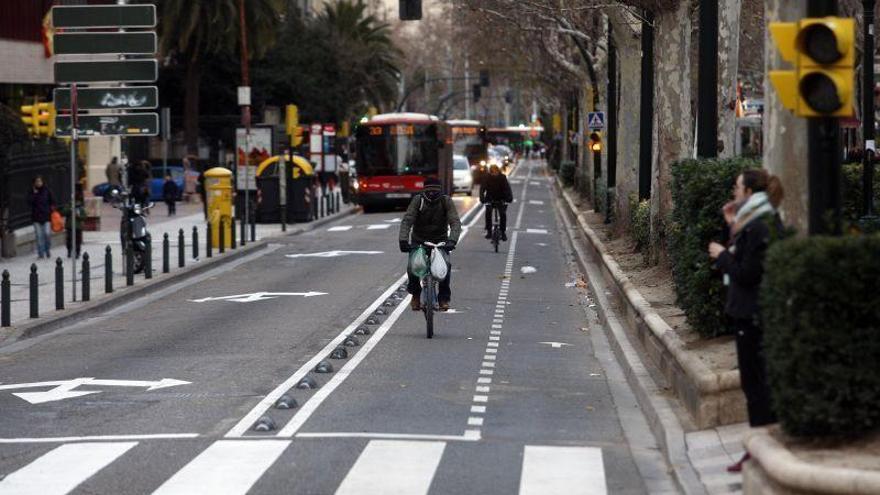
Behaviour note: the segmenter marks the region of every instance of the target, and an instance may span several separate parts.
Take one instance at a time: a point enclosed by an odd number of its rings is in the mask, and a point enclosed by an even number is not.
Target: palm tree
[[[337,48],[336,53],[347,58],[349,62],[344,66],[349,75],[348,80],[353,81],[349,91],[356,99],[351,107],[345,109],[347,113],[353,111],[358,113],[371,104],[382,106],[393,101],[396,97],[400,72],[398,65],[401,58],[401,51],[396,47],[391,39],[389,25],[381,22],[372,15],[367,15],[366,6],[362,0],[338,0],[334,3],[327,4],[317,19],[317,27]],[[337,118],[347,118],[352,115],[338,115]]]
[[[197,153],[198,144],[199,90],[201,79],[201,65],[206,58],[223,53],[237,54],[240,40],[239,0],[158,0],[160,50],[163,59],[173,59],[186,66],[185,81],[184,127],[188,153]],[[259,58],[271,47],[276,38],[278,27],[282,21],[286,2],[282,0],[246,0],[245,7],[249,56]],[[237,81],[223,81],[219,83],[239,85]]]

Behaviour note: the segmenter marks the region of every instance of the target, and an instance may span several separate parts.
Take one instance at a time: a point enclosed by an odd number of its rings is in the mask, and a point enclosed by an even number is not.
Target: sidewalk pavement
[[[686,433],[687,454],[691,464],[697,472],[700,480],[710,495],[733,494],[739,494],[743,493],[741,473],[727,473],[726,467],[740,460],[745,452],[743,441],[746,435],[750,430],[748,423],[739,423],[714,428]]]
[[[55,271],[56,261],[60,256],[64,269],[64,303],[72,302],[71,285],[72,281],[71,258],[67,258],[67,251],[63,241],[52,244],[52,258],[38,259],[35,252],[21,252],[15,258],[0,258],[0,271],[9,270],[11,285],[11,322],[13,326],[29,320],[29,284],[31,265],[36,265],[38,276],[39,315],[43,317],[57,313],[55,309]],[[178,231],[183,228],[186,266],[196,262],[205,257],[206,231],[201,203],[178,203],[176,216],[168,216],[165,204],[157,204],[147,219],[147,227],[153,239],[152,264],[154,276],[162,271],[162,243],[164,234],[168,233],[170,246],[169,263],[172,272],[178,269]],[[101,211],[101,231],[83,232],[82,252],[90,255],[90,290],[93,299],[105,291],[105,251],[108,245],[112,249],[113,289],[125,286],[124,269],[119,232],[121,213],[107,203],[103,203]],[[281,231],[281,224],[256,224],[256,240],[279,235]],[[81,299],[82,280],[81,258],[77,263],[77,279],[76,290],[77,302]],[[193,226],[198,228],[198,258],[193,259],[192,240]],[[236,225],[236,239],[240,241],[240,226]],[[144,279],[144,274],[137,274],[136,280]],[[250,230],[248,225],[248,242],[250,242]],[[294,225],[288,224],[288,231]]]

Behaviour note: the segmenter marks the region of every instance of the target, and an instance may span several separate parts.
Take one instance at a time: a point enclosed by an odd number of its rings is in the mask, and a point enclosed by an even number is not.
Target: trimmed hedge
[[[855,435],[880,427],[880,292],[877,287],[880,276],[880,236],[848,236],[839,238],[817,237],[784,240],[773,244],[768,251],[761,294],[768,372],[776,410],[785,431],[797,436]]]
[[[638,201],[637,195],[631,194],[629,198],[629,203],[630,217],[629,228],[630,234],[635,242],[635,249],[641,252],[646,252],[646,249],[650,247],[650,239],[651,235],[650,226],[650,202],[647,200]]]
[[[842,166],[842,215],[845,229],[850,230],[854,228],[858,230],[867,230],[874,231],[877,227],[874,225],[862,225],[860,222],[862,215],[863,187],[862,184],[862,171],[863,167],[861,163],[849,163]],[[875,212],[880,206],[880,168],[875,165],[874,182],[874,198]]]
[[[732,196],[732,188],[738,175],[745,169],[759,167],[759,162],[749,159],[735,158],[725,160],[703,159],[689,159],[674,163],[672,167],[672,188],[673,210],[667,231],[669,253],[678,305],[684,310],[689,326],[704,337],[710,338],[729,332],[724,317],[724,289],[720,273],[712,269],[706,246],[712,241],[720,241],[726,226],[720,209]]]
[[[576,166],[574,161],[567,160],[561,162],[560,173],[560,177],[562,181],[565,186],[573,186],[575,178]]]

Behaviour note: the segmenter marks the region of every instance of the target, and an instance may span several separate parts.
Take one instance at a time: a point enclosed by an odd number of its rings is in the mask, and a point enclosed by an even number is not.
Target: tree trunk
[[[662,226],[672,209],[671,186],[671,167],[673,162],[692,155],[694,143],[693,135],[694,121],[691,108],[691,20],[688,9],[690,2],[680,1],[677,8],[659,13],[655,20],[655,118],[654,160],[651,204],[652,236],[655,242],[661,242]]]
[[[199,130],[198,126],[199,110],[200,88],[200,61],[196,58],[192,58],[188,61],[185,77],[185,96],[184,121],[185,141],[188,154],[198,155],[198,146]]]
[[[770,173],[779,176],[785,190],[785,196],[781,207],[781,211],[785,223],[794,227],[801,233],[806,233],[808,228],[808,166],[807,119],[800,118],[781,106],[778,94],[766,76],[769,71],[787,66],[781,59],[776,46],[768,34],[765,40],[765,99],[763,129],[763,163]],[[798,0],[765,0],[765,19],[769,22],[797,19],[805,16],[805,2]]]
[[[719,151],[719,157],[726,158],[734,156],[735,149],[736,99],[736,90],[738,78],[740,27],[740,21],[742,6],[742,0],[722,0],[719,6],[719,86],[718,99],[719,107],[718,136],[724,148]]]

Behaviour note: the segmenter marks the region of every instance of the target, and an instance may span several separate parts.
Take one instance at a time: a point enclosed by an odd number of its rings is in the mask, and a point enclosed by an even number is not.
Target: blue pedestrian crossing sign
[[[592,130],[600,130],[605,129],[605,112],[588,112],[588,128]]]

